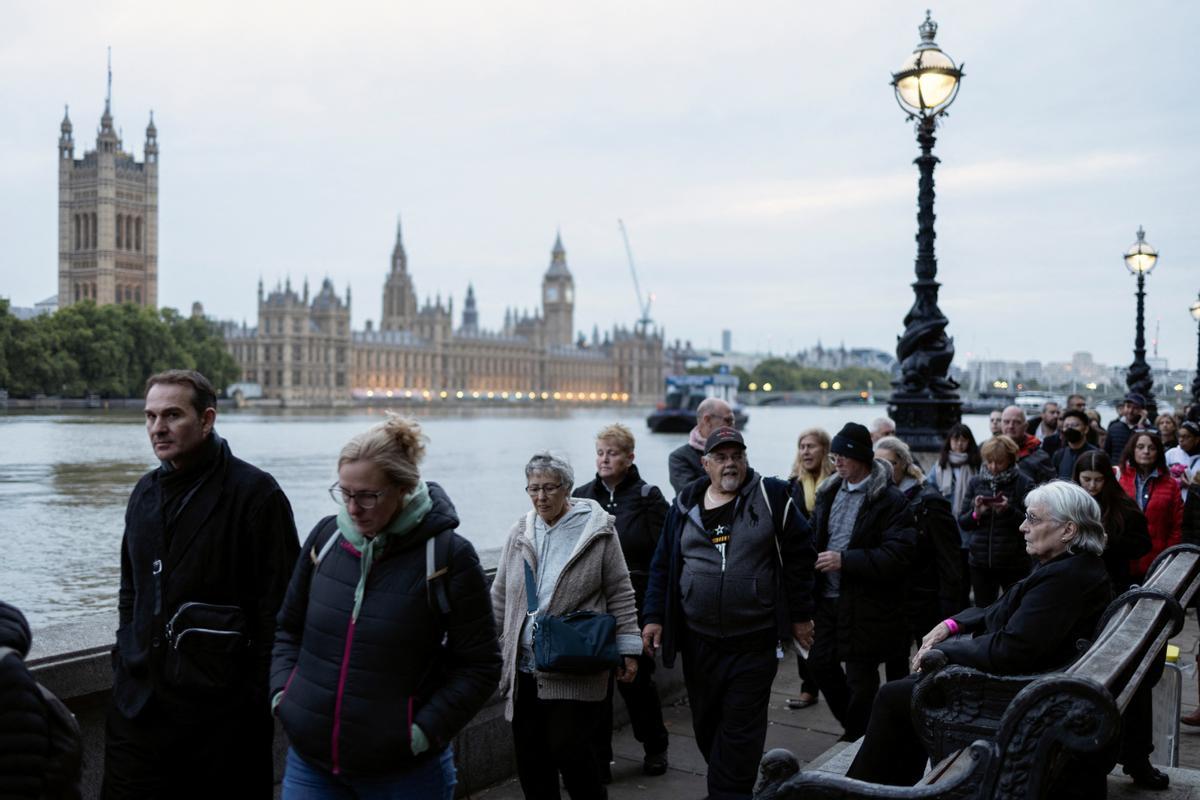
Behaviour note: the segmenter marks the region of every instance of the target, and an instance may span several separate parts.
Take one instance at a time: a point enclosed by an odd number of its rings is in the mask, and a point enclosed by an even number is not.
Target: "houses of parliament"
[[[532,313],[507,310],[502,330],[482,330],[473,289],[469,285],[457,325],[452,300],[419,303],[398,224],[389,270],[384,279],[379,327],[351,330],[351,291],[339,295],[328,277],[311,297],[307,280],[299,292],[287,282],[267,292],[259,280],[257,326],[222,323],[226,346],[240,367],[242,383],[266,400],[290,406],[335,405],[366,400],[403,402],[448,399],[646,402],[662,393],[664,366],[663,339],[660,331],[615,327],[606,335],[574,338],[575,287],[560,236],[556,239],[541,284],[541,307]],[[86,300],[101,305],[127,302],[156,309],[158,302],[158,132],[152,116],[146,129],[143,161],[126,150],[111,113],[111,75],[95,146],[77,160],[70,113],[61,120],[59,142],[58,309]]]
[[[351,331],[351,291],[339,294],[328,277],[311,297],[307,280],[298,292],[288,281],[267,292],[259,281],[257,327],[224,325],[226,344],[242,369],[242,381],[260,388],[263,397],[289,406],[332,405],[355,401],[524,400],[610,402],[648,402],[661,395],[664,369],[662,332],[615,327],[601,339],[597,330],[590,340],[574,337],[575,286],[560,236],[556,238],[541,284],[541,308],[533,312],[506,311],[503,328],[492,332],[481,328],[474,289],[468,285],[457,325],[452,299],[419,303],[398,223],[389,271],[384,279],[378,328],[368,322],[364,330]]]

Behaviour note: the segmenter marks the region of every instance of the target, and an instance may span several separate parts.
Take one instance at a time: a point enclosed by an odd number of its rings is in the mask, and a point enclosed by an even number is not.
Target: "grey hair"
[[[869,431],[877,433],[885,429],[893,433],[896,429],[895,423],[890,417],[880,417],[872,420]]]
[[[1072,552],[1084,552],[1099,556],[1103,554],[1107,541],[1107,536],[1104,530],[1100,506],[1090,494],[1077,484],[1064,480],[1053,480],[1030,491],[1024,501],[1026,508],[1036,505],[1046,506],[1051,518],[1058,522],[1075,524],[1077,532],[1068,549]]]
[[[574,475],[572,467],[566,460],[547,452],[541,452],[532,456],[524,469],[527,481],[534,472],[549,473],[556,474],[563,486],[569,492],[574,486]]]
[[[916,464],[908,445],[900,439],[894,436],[886,436],[874,443],[874,449],[885,449],[897,455],[900,460],[904,473],[908,476],[920,481],[924,480],[925,475],[920,466]]]

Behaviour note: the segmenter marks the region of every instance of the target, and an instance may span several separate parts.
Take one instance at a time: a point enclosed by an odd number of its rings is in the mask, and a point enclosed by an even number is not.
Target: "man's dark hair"
[[[160,384],[184,385],[192,387],[192,404],[198,415],[202,416],[205,410],[209,408],[216,409],[217,403],[215,390],[210,381],[198,371],[192,370],[173,369],[157,373],[148,378],[145,385],[144,395],[148,393],[153,386]]]
[[[1075,409],[1070,409],[1062,414],[1062,420],[1069,418],[1076,418],[1083,424],[1085,432],[1090,428],[1090,420],[1085,412]]]
[[[1074,399],[1077,398],[1082,401],[1086,403],[1086,399],[1083,395],[1077,394],[1070,394],[1066,399],[1066,404],[1069,406]]]

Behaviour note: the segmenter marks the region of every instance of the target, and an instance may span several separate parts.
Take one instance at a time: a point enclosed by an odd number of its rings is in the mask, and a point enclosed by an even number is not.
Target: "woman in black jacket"
[[[1103,556],[1115,593],[1120,594],[1127,590],[1132,582],[1130,563],[1150,552],[1152,545],[1145,516],[1117,481],[1111,462],[1105,452],[1097,450],[1086,452],[1077,459],[1072,480],[1086,490],[1099,504],[1108,540]]]
[[[306,542],[278,618],[271,673],[272,706],[291,742],[283,784],[283,797],[342,797],[365,789],[393,791],[388,797],[453,798],[456,779],[451,741],[495,691],[500,675],[500,654],[484,575],[472,545],[454,531],[459,521],[452,503],[438,485],[421,481],[417,466],[424,453],[423,438],[416,423],[391,415],[386,422],[352,439],[340,452],[337,480],[329,491],[342,510],[318,523]]]
[[[986,469],[971,481],[959,520],[960,528],[970,534],[970,578],[976,607],[987,607],[993,603],[1002,589],[1006,591],[1028,574],[1031,566],[1020,529],[1025,514],[1025,497],[1034,485],[1016,466],[1019,447],[1009,436],[1001,435],[988,440],[980,449]]]
[[[926,635],[911,665],[918,670],[923,655],[934,648],[942,652],[950,664],[960,664],[998,675],[1032,674],[1062,667],[1075,657],[1077,640],[1090,637],[1111,596],[1110,583],[1101,556],[1106,538],[1097,504],[1085,491],[1070,482],[1055,480],[1028,493],[1027,510],[1021,529],[1027,552],[1037,563],[1037,567],[988,608],[970,608],[939,623]],[[846,776],[850,778],[893,785],[913,785],[922,775],[927,755],[913,727],[910,705],[917,674],[887,684],[878,692],[864,741]]]

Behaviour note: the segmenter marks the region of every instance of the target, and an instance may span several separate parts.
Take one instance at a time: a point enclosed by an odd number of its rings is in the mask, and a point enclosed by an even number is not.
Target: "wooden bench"
[[[1200,545],[1183,544],[1165,550],[1152,564],[1145,585],[1128,591],[1109,604],[1097,627],[1097,634],[1075,662],[1061,672],[1026,676],[997,676],[946,663],[944,655],[935,650],[927,654],[913,698],[913,724],[936,766],[914,787],[880,786],[825,772],[797,771],[795,757],[785,751],[771,751],[764,758],[755,800],[822,800],[837,798],[995,798],[1006,800],[1046,797],[1068,758],[1086,758],[1092,778],[1101,778],[1114,767],[1121,715],[1170,638],[1182,629],[1185,607],[1200,586]]]

